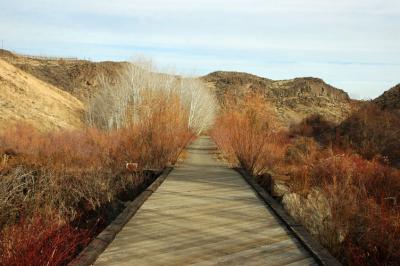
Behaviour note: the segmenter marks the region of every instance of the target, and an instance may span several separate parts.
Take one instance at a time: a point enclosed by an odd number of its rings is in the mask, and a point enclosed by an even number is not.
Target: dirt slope
[[[76,128],[82,126],[83,104],[79,100],[67,93],[43,81],[0,59],[0,130],[3,129],[19,120],[24,120],[41,129],[48,130],[62,128]]]
[[[112,80],[116,80],[121,69],[125,66],[126,62],[93,62],[85,60],[69,60],[23,56],[4,50],[4,54],[0,53],[0,58],[2,58],[9,63],[39,79],[71,94],[84,102],[93,95],[95,91],[99,88],[98,83],[98,76],[103,75]]]
[[[229,92],[238,97],[242,97],[246,93],[250,91],[257,91],[263,93],[270,102],[275,106],[279,116],[283,123],[287,125],[298,122],[302,119],[312,114],[321,114],[327,119],[334,122],[340,122],[348,116],[356,103],[350,99],[347,93],[326,83],[322,79],[308,77],[285,80],[272,80],[245,73],[237,72],[224,72],[220,71],[211,73],[206,76],[202,77],[215,91],[219,99],[222,100],[223,95]]]

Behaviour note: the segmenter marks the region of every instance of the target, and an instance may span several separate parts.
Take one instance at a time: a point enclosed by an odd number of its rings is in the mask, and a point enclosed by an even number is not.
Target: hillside
[[[250,91],[258,91],[263,93],[277,109],[279,116],[283,123],[287,125],[298,122],[309,115],[314,114],[321,114],[327,119],[335,122],[339,122],[346,118],[350,113],[353,105],[353,101],[349,97],[347,93],[326,83],[322,79],[308,77],[285,80],[272,80],[245,73],[235,72],[214,72],[201,78],[212,86],[216,92],[218,99],[221,100],[224,94],[229,92],[239,97]]]
[[[399,128],[400,122],[400,85],[397,85],[372,101],[364,103],[361,108],[354,112],[338,126],[336,130],[341,137],[348,142],[353,149],[368,159],[372,159],[377,155],[382,155],[388,158],[392,165],[400,168],[400,132]]]
[[[47,130],[61,128],[74,128],[82,126],[82,119],[83,105],[79,100],[65,92],[27,73],[0,59],[0,86],[1,90],[0,99],[0,129],[3,129],[9,125],[19,120],[27,121],[40,129]]]
[[[126,63],[120,62],[93,62],[85,60],[57,59],[34,57],[30,57],[18,55],[5,50],[0,55],[7,62],[39,79],[71,94],[81,100],[84,101],[92,95],[98,88],[98,76],[103,75],[112,78],[117,78],[118,74],[124,65]]]
[[[235,72],[226,72],[218,71],[202,77],[215,92],[219,100],[228,92],[240,97],[250,90],[261,91],[271,102],[276,108],[280,118],[284,125],[295,123],[312,114],[320,114],[330,121],[339,122],[348,117],[355,102],[343,91],[327,84],[321,79],[308,77],[285,80],[272,80],[245,73]],[[98,89],[98,76],[104,75],[108,78],[117,80],[118,74],[126,63],[122,62],[93,62],[84,60],[58,59],[22,56],[6,51],[2,51],[1,55],[4,60],[23,71],[43,81],[69,93],[84,102]]]
[[[395,110],[400,111],[400,84],[399,84],[385,92],[380,96],[373,100],[374,104],[375,103],[383,109],[388,110]]]

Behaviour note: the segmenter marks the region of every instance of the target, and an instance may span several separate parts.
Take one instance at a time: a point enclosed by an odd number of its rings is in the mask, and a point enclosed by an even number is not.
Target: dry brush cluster
[[[100,77],[100,83],[104,89],[92,98],[88,106],[88,110],[86,118],[89,123],[103,129],[111,129],[124,127],[130,124],[136,124],[148,119],[152,114],[155,105],[161,108],[170,109],[177,105],[180,111],[175,114],[177,119],[182,119],[190,130],[199,134],[208,128],[212,123],[214,118],[216,106],[216,102],[213,95],[203,82],[196,78],[184,77],[159,73],[155,67],[150,63],[144,63],[139,61],[134,63],[129,63],[116,81],[107,79],[107,77]]]
[[[101,76],[102,89],[87,103],[87,128],[72,130],[62,130],[51,132],[43,132],[25,123],[19,123],[0,133],[0,265],[58,265],[67,263],[124,205],[120,201],[131,200],[155,177],[151,173],[175,162],[181,151],[192,137],[206,129],[212,122],[214,113],[213,98],[203,83],[193,78],[185,78],[155,73],[152,68],[141,65],[128,64],[126,69],[113,82]]]
[[[309,117],[299,124],[293,126],[288,130],[283,130],[276,126],[276,113],[260,95],[248,95],[244,101],[232,103],[229,96],[224,107],[217,118],[212,134],[218,145],[230,161],[246,169],[253,174],[261,185],[271,186],[270,177],[284,176],[289,187],[282,197],[282,203],[294,218],[302,222],[310,232],[316,236],[330,251],[348,265],[398,265],[400,258],[399,246],[400,240],[400,170],[392,166],[399,159],[396,148],[398,141],[398,119],[386,112],[378,110],[374,107],[369,107],[353,115],[339,127],[318,116]]]
[[[231,95],[226,95],[222,107],[221,113],[216,119],[215,126],[212,131],[212,136],[220,148],[224,153],[233,163],[237,163],[248,170],[254,175],[259,175],[271,169],[277,158],[282,155],[282,145],[285,145],[285,137],[281,135],[275,111],[265,99],[263,95],[256,93],[252,93],[245,96],[243,100],[238,101]]]

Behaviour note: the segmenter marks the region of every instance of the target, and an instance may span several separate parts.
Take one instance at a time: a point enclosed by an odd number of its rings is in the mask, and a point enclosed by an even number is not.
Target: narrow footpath
[[[216,146],[209,137],[201,137],[186,149],[188,157],[171,172],[165,181],[147,200],[96,261],[95,265],[101,266],[106,265],[317,265],[314,260],[296,239],[274,215],[264,202],[259,199],[254,191],[238,173],[216,159]]]

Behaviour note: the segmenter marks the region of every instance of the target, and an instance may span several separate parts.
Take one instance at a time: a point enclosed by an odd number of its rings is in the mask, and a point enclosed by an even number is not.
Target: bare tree
[[[170,74],[157,73],[151,62],[147,60],[141,60],[127,64],[114,83],[103,76],[99,77],[100,90],[89,102],[87,108],[87,122],[92,126],[107,130],[115,128],[120,128],[132,123],[138,123],[147,117],[152,110],[152,107],[145,103],[145,99],[152,104],[165,104],[165,99],[173,99],[178,96],[182,105],[181,107],[187,114],[188,119],[187,125],[194,133],[199,134],[212,124],[214,117],[215,109],[217,105],[213,94],[202,81],[196,78],[180,77]],[[157,101],[157,97],[163,97],[163,101]]]
[[[200,134],[203,130],[210,126],[213,122],[215,114],[215,109],[217,105],[213,95],[203,82],[198,79],[194,78],[184,78],[181,81],[180,91],[181,90],[182,99],[188,110],[189,115],[188,122],[188,126],[195,131],[196,134]]]

